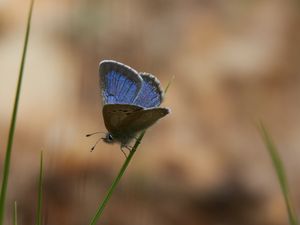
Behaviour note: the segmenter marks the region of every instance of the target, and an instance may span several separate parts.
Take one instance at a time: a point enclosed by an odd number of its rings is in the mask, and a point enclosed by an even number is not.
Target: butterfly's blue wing
[[[118,62],[111,60],[105,60],[100,63],[99,71],[100,77],[100,86],[102,90],[103,104],[133,104],[139,93],[142,87],[142,79],[138,72],[128,66]]]
[[[138,95],[134,102],[135,105],[141,106],[145,108],[151,108],[158,107],[161,103],[163,99],[163,92],[160,86],[160,83],[156,77],[150,74],[146,73],[139,73],[143,80],[141,90]]]

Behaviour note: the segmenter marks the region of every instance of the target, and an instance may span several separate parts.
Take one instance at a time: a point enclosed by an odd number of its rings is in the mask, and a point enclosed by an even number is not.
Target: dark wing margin
[[[100,62],[99,68],[100,84],[103,100],[103,104],[133,104],[140,91],[142,87],[142,79],[138,72],[128,66],[118,62],[111,60],[104,60]]]
[[[138,95],[134,102],[134,104],[147,108],[149,108],[158,107],[161,103],[163,99],[163,91],[157,78],[151,74],[147,73],[139,73],[143,80],[141,90]]]

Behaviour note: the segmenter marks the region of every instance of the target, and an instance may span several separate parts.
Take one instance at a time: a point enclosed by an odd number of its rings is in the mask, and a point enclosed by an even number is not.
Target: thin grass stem
[[[117,176],[113,182],[106,195],[104,199],[99,206],[99,207],[95,215],[92,219],[90,223],[90,225],[95,225],[102,214],[105,207],[112,195],[117,185],[121,179],[132,158],[141,142],[142,139],[145,134],[145,131],[143,131],[140,135],[135,143],[134,147],[133,147],[125,161],[120,170]]]
[[[169,81],[164,91],[165,95],[166,94],[168,90],[175,78],[175,75],[173,75]]]
[[[269,133],[261,121],[258,126],[261,134],[261,136],[269,153],[279,182],[281,189],[285,202],[288,214],[289,220],[289,224],[292,225],[298,225],[299,223],[292,203],[289,191],[288,183],[287,178],[285,171],[284,166],[278,151]]]
[[[36,225],[41,225],[42,223],[42,202],[43,184],[43,152],[42,150],[40,157],[40,168],[39,172],[38,187],[38,200],[37,204],[36,219]]]
[[[13,219],[13,223],[14,225],[18,225],[17,214],[17,203],[15,200],[14,204]]]
[[[4,164],[2,181],[2,185],[0,197],[0,225],[3,225],[5,209],[6,191],[7,193],[8,180],[10,167],[11,155],[14,137],[16,123],[18,108],[19,101],[21,88],[25,63],[27,50],[30,31],[31,20],[34,2],[34,0],[31,0],[30,7],[28,15],[26,30],[23,51],[20,66],[17,86],[12,115],[7,145]]]

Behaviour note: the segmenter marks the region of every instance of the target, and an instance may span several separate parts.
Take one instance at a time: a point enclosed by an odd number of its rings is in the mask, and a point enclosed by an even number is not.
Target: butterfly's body
[[[132,134],[116,133],[114,133],[108,132],[104,138],[103,137],[104,142],[109,143],[120,143],[121,148],[125,147],[129,147],[129,142],[130,144],[131,140],[135,138],[136,133]]]
[[[135,137],[137,133],[146,129],[152,125],[158,120],[166,115],[170,112],[168,108],[163,108],[157,107],[161,104],[163,97],[163,91],[161,90],[159,81],[152,75],[147,73],[139,73],[133,69],[125,65],[115,61],[109,60],[105,60],[100,63],[100,86],[102,90],[103,104],[103,109],[102,111],[105,125],[108,131],[108,132],[103,140],[108,143],[113,143],[117,142],[121,144],[121,148],[128,147],[129,142]]]

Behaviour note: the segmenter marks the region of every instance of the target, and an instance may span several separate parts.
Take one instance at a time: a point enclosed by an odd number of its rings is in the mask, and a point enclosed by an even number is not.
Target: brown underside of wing
[[[125,126],[120,128],[125,132],[132,133],[134,133],[147,129],[160,119],[170,113],[169,109],[165,108],[151,108],[153,109],[140,110],[131,114],[130,116],[125,119],[124,123],[120,124],[123,125]]]
[[[112,133],[120,132],[120,128],[127,117],[136,112],[139,111],[143,110],[143,108],[138,106],[125,104],[108,104],[103,106],[103,116],[105,125],[108,131]]]
[[[108,104],[103,107],[103,112],[104,122],[106,127],[108,131],[114,134],[121,134],[123,135],[136,133],[145,129],[151,126],[158,120],[167,115],[170,111],[166,108],[160,108],[144,109],[141,107],[133,105],[119,104]]]

